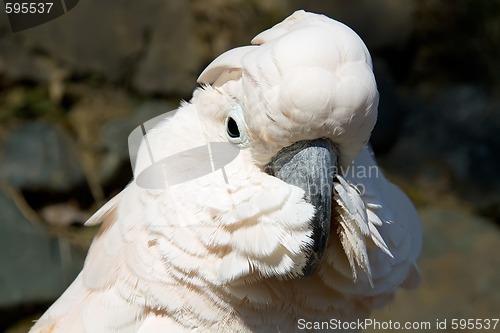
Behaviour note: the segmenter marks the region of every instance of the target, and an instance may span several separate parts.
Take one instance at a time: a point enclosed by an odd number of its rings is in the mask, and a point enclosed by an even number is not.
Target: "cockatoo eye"
[[[225,123],[227,137],[229,142],[236,144],[242,147],[246,146],[248,142],[246,133],[245,122],[243,114],[243,110],[239,104],[234,104],[236,105],[232,106],[228,113]]]
[[[232,117],[228,117],[227,124],[227,133],[231,139],[232,138],[235,139],[240,137],[240,132],[238,126],[236,122]]]

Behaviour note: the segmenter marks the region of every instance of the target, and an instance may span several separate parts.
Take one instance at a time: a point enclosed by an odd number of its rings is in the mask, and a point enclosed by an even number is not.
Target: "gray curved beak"
[[[327,246],[330,229],[332,202],[333,179],[334,175],[333,168],[337,162],[337,155],[330,141],[323,139],[308,141],[300,141],[279,151],[267,167],[267,172],[289,184],[297,186],[301,188],[305,191],[306,200],[315,207],[315,215],[311,222],[313,244],[307,248],[308,254],[307,262],[303,269],[303,276],[309,276],[313,274],[321,260]]]

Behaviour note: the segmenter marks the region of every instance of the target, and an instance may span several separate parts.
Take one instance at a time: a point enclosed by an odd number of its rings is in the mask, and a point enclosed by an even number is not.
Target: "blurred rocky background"
[[[0,331],[24,332],[46,307],[58,297],[80,270],[95,229],[82,227],[82,223],[104,202],[122,189],[131,179],[127,142],[128,133],[143,122],[177,107],[181,99],[189,100],[200,72],[213,58],[228,49],[248,43],[254,35],[280,21],[298,8],[323,13],[352,27],[363,39],[371,52],[381,97],[378,122],[371,142],[387,175],[407,192],[420,209],[425,235],[424,248],[420,262],[423,276],[423,287],[415,292],[401,292],[392,306],[374,315],[381,320],[404,321],[432,321],[456,318],[500,318],[500,156],[500,0],[355,0],[351,1],[247,0],[142,0],[82,0],[67,15],[40,26],[13,35],[6,14],[0,15]]]

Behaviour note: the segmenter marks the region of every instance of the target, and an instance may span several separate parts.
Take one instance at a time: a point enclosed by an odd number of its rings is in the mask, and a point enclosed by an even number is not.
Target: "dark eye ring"
[[[226,129],[228,136],[232,138],[239,138],[241,134],[240,133],[237,122],[231,117],[228,117]]]

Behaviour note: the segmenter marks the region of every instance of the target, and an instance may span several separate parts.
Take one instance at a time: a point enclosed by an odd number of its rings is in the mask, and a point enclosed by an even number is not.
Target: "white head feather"
[[[378,95],[369,52],[358,35],[345,25],[322,15],[298,11],[282,22],[256,36],[252,41],[256,46],[247,46],[228,51],[213,61],[199,77],[199,82],[215,85],[243,104],[249,134],[255,146],[254,157],[258,163],[264,164],[281,149],[297,141],[322,137],[331,139],[339,149],[341,165],[348,165],[368,141],[377,118]]]

